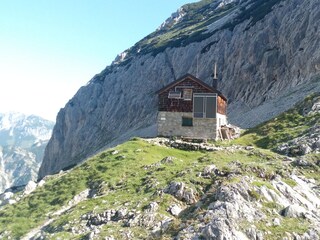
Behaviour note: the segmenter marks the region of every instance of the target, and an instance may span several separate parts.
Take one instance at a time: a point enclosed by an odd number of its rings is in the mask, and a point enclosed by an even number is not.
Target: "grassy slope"
[[[196,190],[201,195],[214,184],[221,181],[225,184],[236,181],[241,174],[254,176],[258,179],[254,184],[259,185],[268,185],[268,180],[276,173],[282,175],[284,179],[290,170],[288,166],[283,166],[282,157],[267,150],[256,150],[252,151],[240,150],[230,152],[226,150],[215,152],[190,152],[156,146],[139,139],[134,139],[117,147],[118,154],[113,154],[113,149],[102,153],[96,156],[62,176],[51,177],[44,186],[39,188],[32,194],[22,199],[19,204],[7,206],[0,210],[0,233],[10,230],[15,238],[19,238],[38,225],[53,217],[52,213],[65,205],[77,194],[87,188],[95,189],[99,197],[87,200],[75,206],[62,215],[59,219],[50,224],[46,231],[53,232],[59,232],[55,237],[69,238],[74,237],[71,233],[72,226],[79,225],[81,215],[92,212],[98,213],[110,209],[118,209],[125,205],[130,209],[141,210],[152,201],[160,202],[160,213],[169,216],[166,210],[175,200],[172,196],[167,194],[162,198],[153,194],[158,189],[163,189],[172,181],[182,181]],[[230,178],[205,179],[197,175],[204,170],[204,167],[213,164],[226,173],[237,172],[237,176]],[[123,225],[104,225],[101,235],[107,236],[111,234],[116,237]],[[145,167],[158,162],[166,156],[173,156],[175,159],[173,164],[164,164],[145,169]],[[136,227],[129,230],[134,231],[136,237],[143,238],[147,236],[149,232],[144,228]],[[180,222],[191,222],[193,213],[176,220]],[[168,237],[176,232],[172,230]]]
[[[69,201],[77,194],[87,188],[95,189],[101,197],[87,200],[71,209],[58,220],[51,225],[52,230],[60,229],[62,237],[68,237],[70,229],[63,227],[67,222],[71,222],[75,219],[80,219],[80,215],[93,211],[97,212],[109,209],[116,209],[127,203],[129,208],[142,209],[151,201],[160,201],[161,212],[167,214],[165,210],[174,200],[172,196],[168,195],[163,200],[153,196],[155,189],[162,189],[172,181],[183,181],[200,193],[213,183],[212,179],[205,179],[198,176],[205,166],[213,163],[220,169],[226,172],[234,170],[232,166],[235,161],[243,163],[241,171],[247,171],[251,169],[259,170],[271,174],[275,171],[281,171],[281,158],[268,151],[262,151],[258,150],[253,154],[243,150],[236,151],[232,154],[228,151],[210,152],[188,152],[180,150],[155,146],[142,140],[134,139],[115,148],[120,152],[113,155],[111,150],[99,154],[86,162],[60,177],[53,177],[42,187],[38,188],[35,192],[21,200],[19,204],[7,206],[0,210],[0,233],[6,230],[12,232],[15,237],[20,237],[49,218],[53,212],[59,209]],[[168,155],[175,158],[174,164],[163,165],[145,170],[144,166],[156,163]],[[139,229],[141,235],[147,234],[144,229]]]
[[[234,143],[248,145],[252,144],[258,147],[262,148],[275,150],[277,146],[281,144],[289,141],[306,133],[310,127],[314,126],[317,122],[319,125],[320,113],[314,114],[305,114],[306,109],[311,109],[313,103],[315,99],[320,97],[320,93],[314,93],[306,98],[303,102],[298,103],[295,107],[288,111],[281,114],[277,117],[259,125],[257,127],[247,130],[242,136],[242,137],[234,141]]]
[[[256,0],[252,3],[250,3],[245,7],[240,8],[236,3],[231,3],[217,9],[214,9],[211,5],[216,5],[214,0],[203,0],[198,2],[187,4],[182,7],[186,14],[183,18],[183,20],[173,25],[152,33],[137,43],[128,51],[127,59],[128,61],[132,55],[151,53],[155,55],[163,51],[167,48],[185,46],[194,42],[199,42],[209,37],[215,33],[213,32],[208,32],[208,27],[213,23],[235,10],[238,9],[238,15],[230,22],[228,22],[216,31],[227,29],[231,31],[239,24],[243,23],[244,21],[249,20],[247,28],[248,29],[253,26],[259,21],[263,19],[266,15],[272,11],[273,6],[281,2],[283,0],[271,0],[267,1],[263,0]],[[202,52],[206,51],[205,47]],[[126,60],[122,64],[126,64]]]
[[[264,19],[265,16],[270,13],[275,5],[284,0],[271,0],[267,1],[263,0],[253,0],[244,7],[240,7],[234,3],[228,4],[217,9],[213,9],[211,4],[215,5],[216,0],[203,0],[199,2],[187,4],[182,7],[185,13],[183,20],[177,23],[155,31],[138,42],[132,47],[126,50],[126,58],[116,65],[112,65],[103,71],[106,74],[111,73],[113,69],[119,66],[129,66],[132,59],[136,56],[150,53],[154,56],[168,48],[183,47],[195,42],[200,42],[208,38],[220,30],[225,30],[227,29],[231,31],[239,24],[248,21],[247,30],[258,22]],[[229,14],[235,10],[238,14],[233,20],[225,23],[221,28],[211,32],[207,31],[209,26],[220,19]],[[207,52],[216,42],[211,42],[201,50],[201,54]],[[98,81],[103,81],[98,74],[95,79]]]
[[[225,145],[239,144],[256,145],[257,149],[223,150],[214,152],[186,151],[157,146],[140,139],[134,139],[116,147],[99,154],[71,170],[60,175],[52,176],[46,180],[46,184],[21,200],[18,204],[6,206],[0,209],[0,234],[9,231],[14,238],[19,238],[31,230],[51,218],[55,218],[53,213],[69,202],[76,195],[88,188],[94,190],[99,197],[86,200],[73,207],[48,226],[47,231],[52,232],[59,232],[55,237],[71,238],[71,227],[80,224],[82,214],[93,212],[98,213],[109,209],[118,209],[125,205],[128,209],[143,210],[152,201],[159,202],[161,213],[169,216],[166,210],[170,205],[176,201],[171,195],[165,194],[163,198],[153,194],[159,189],[163,189],[172,181],[182,181],[202,195],[214,184],[227,184],[237,181],[241,175],[253,175],[256,179],[253,185],[260,186],[264,185],[270,187],[268,180],[278,173],[290,185],[295,185],[288,176],[294,167],[283,162],[285,157],[264,148],[273,148],[279,144],[302,134],[310,126],[319,119],[319,115],[303,115],[303,109],[310,109],[311,100],[320,95],[312,95],[293,109],[268,122],[248,131],[239,139]],[[204,168],[213,163],[222,171],[226,173],[234,173],[227,177],[204,178],[198,175]],[[295,172],[320,181],[319,167],[309,168],[295,168]],[[117,237],[118,230],[124,227],[116,224],[111,225],[104,225],[101,235],[106,236],[112,234]],[[132,228],[136,237],[145,238],[148,234],[147,229],[139,227]],[[190,222],[194,216],[190,205],[190,215],[186,214],[177,220],[177,226],[181,222]],[[174,157],[174,164],[167,164],[153,165],[168,156]],[[298,229],[300,223],[287,219],[283,224],[285,231],[290,225]],[[315,162],[320,160],[320,154],[313,154],[305,157],[307,160]],[[275,232],[279,238],[282,234],[279,229],[267,229]],[[275,204],[265,203],[268,209],[276,208]],[[176,232],[173,228],[168,237],[174,236]],[[266,227],[257,225],[258,228],[264,229]],[[301,231],[305,229],[304,224]]]

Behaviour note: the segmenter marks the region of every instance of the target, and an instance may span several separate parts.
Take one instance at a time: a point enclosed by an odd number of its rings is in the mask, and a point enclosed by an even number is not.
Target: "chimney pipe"
[[[215,62],[214,67],[214,73],[212,75],[213,78],[212,83],[212,87],[217,90],[218,90],[217,87],[218,89],[218,84],[217,69],[217,65]]]

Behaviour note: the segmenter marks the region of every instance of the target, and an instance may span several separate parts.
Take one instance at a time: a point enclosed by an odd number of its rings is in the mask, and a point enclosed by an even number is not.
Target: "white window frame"
[[[183,91],[183,100],[187,101],[191,101],[193,98],[193,89],[189,88],[184,88]],[[188,98],[185,97],[185,91],[187,90],[191,91],[190,97]]]
[[[203,115],[202,117],[196,116],[195,113],[195,98],[197,97],[210,98],[210,97],[218,99],[216,98],[218,97],[216,93],[193,93],[193,117],[196,118],[207,118],[206,115],[207,115],[206,108],[207,106],[206,101],[202,101],[204,102],[203,107],[203,112],[202,110]],[[215,101],[216,105],[216,112],[217,110],[217,100]],[[214,119],[213,117],[212,119]],[[217,115],[217,112],[216,113]],[[217,119],[217,116],[216,117]]]
[[[170,91],[168,94],[168,98],[173,99],[181,99],[181,91]]]

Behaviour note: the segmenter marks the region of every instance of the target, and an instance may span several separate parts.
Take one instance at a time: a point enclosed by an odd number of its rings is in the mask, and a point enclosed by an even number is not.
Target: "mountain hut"
[[[217,90],[217,82],[216,74],[214,74],[212,87],[189,73],[188,74],[164,87],[157,92],[159,101],[158,106],[158,116],[157,123],[159,136],[173,137],[174,136],[179,137],[201,139],[223,139],[221,127],[227,125],[227,118],[226,113],[227,103],[227,99],[221,92]]]

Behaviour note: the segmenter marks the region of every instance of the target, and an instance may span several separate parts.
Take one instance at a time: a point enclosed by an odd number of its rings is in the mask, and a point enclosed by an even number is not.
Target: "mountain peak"
[[[22,113],[16,112],[9,112],[5,113],[0,113],[0,134],[1,138],[0,143],[2,145],[6,145],[14,139],[15,144],[20,145],[21,139],[26,137],[34,140],[34,142],[41,140],[48,140],[51,136],[52,130],[54,123],[50,121],[34,115],[27,115]]]
[[[0,173],[2,177],[0,179],[0,191],[14,185],[22,185],[27,183],[31,179],[35,180],[37,171],[42,160],[45,147],[51,136],[54,123],[34,115],[28,115],[17,112],[8,112],[6,113],[0,113]]]
[[[158,28],[157,31],[160,31],[169,28],[175,24],[181,21],[186,14],[185,9],[182,7],[175,11],[177,12],[172,13],[170,17],[163,22]]]

